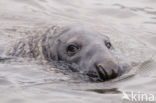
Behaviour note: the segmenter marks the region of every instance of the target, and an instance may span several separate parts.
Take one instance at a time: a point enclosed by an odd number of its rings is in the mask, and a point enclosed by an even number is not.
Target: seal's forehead
[[[83,39],[83,37],[85,38],[89,38],[92,39],[90,38],[96,39],[100,39],[109,40],[109,37],[99,32],[93,28],[86,26],[75,25],[69,28],[70,34],[74,36],[79,36],[77,37],[81,36]]]
[[[70,26],[65,26],[61,28],[60,29],[57,33],[57,37],[59,37],[65,39],[70,39],[75,38],[80,39],[84,39],[88,40],[93,39],[100,39],[109,40],[109,38],[107,36],[103,35],[92,28],[82,25],[68,25]]]

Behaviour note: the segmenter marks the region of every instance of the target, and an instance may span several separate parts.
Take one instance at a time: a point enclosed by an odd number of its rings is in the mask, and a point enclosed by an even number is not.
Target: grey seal
[[[26,57],[43,60],[48,62],[57,61],[63,61],[69,64],[74,64],[78,66],[77,70],[76,71],[84,73],[88,76],[92,78],[98,78],[98,80],[103,81],[104,81],[115,78],[122,75],[125,71],[126,68],[119,64],[117,60],[111,52],[113,48],[109,38],[106,36],[90,28],[84,26],[78,25],[71,25],[67,26],[62,26],[64,27],[57,26],[53,26],[46,31],[46,33],[32,36],[19,40],[14,44],[7,49],[5,53],[6,55],[20,57]]]

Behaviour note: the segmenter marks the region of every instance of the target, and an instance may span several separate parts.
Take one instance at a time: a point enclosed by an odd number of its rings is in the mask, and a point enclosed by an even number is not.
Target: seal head
[[[49,58],[53,60],[60,61],[64,61],[68,63],[73,63],[79,66],[79,67],[76,71],[87,74],[92,80],[97,79],[101,81],[109,80],[121,75],[125,70],[122,65],[120,65],[116,59],[111,52],[111,51],[113,48],[111,43],[108,37],[97,32],[89,28],[88,28],[81,26],[73,25],[71,26],[63,27],[62,29],[54,33],[53,37],[49,40],[48,44],[50,48],[49,47],[48,54],[50,55]]]

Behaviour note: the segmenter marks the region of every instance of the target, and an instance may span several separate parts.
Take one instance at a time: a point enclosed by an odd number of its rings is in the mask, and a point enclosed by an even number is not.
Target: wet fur
[[[11,56],[22,57],[27,57],[37,59],[47,60],[49,61],[54,57],[50,57],[52,56],[49,51],[50,46],[49,48],[49,41],[53,38],[53,34],[60,28],[57,26],[53,26],[47,30],[46,33],[32,36],[27,37],[27,38],[16,41],[13,45],[9,46],[5,52],[5,55]]]

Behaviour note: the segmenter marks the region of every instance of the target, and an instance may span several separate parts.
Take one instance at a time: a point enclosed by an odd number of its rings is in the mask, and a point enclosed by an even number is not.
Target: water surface
[[[122,92],[128,93],[132,91],[134,92],[151,93],[156,96],[156,26],[156,0],[1,0],[0,3],[0,45],[6,45],[10,42],[27,36],[39,33],[44,33],[47,28],[54,24],[63,25],[74,23],[82,23],[91,26],[96,30],[100,32],[105,35],[109,36],[111,40],[119,54],[123,57],[125,61],[133,66],[134,71],[126,78],[121,79],[117,80],[99,83],[95,83],[87,82],[80,78],[77,78],[50,67],[46,65],[40,65],[36,63],[32,62],[30,63],[26,61],[0,62],[0,99],[1,103],[71,103],[115,103],[127,103],[128,101],[122,99]],[[136,73],[135,76],[131,74]],[[138,71],[135,71],[136,67]]]

